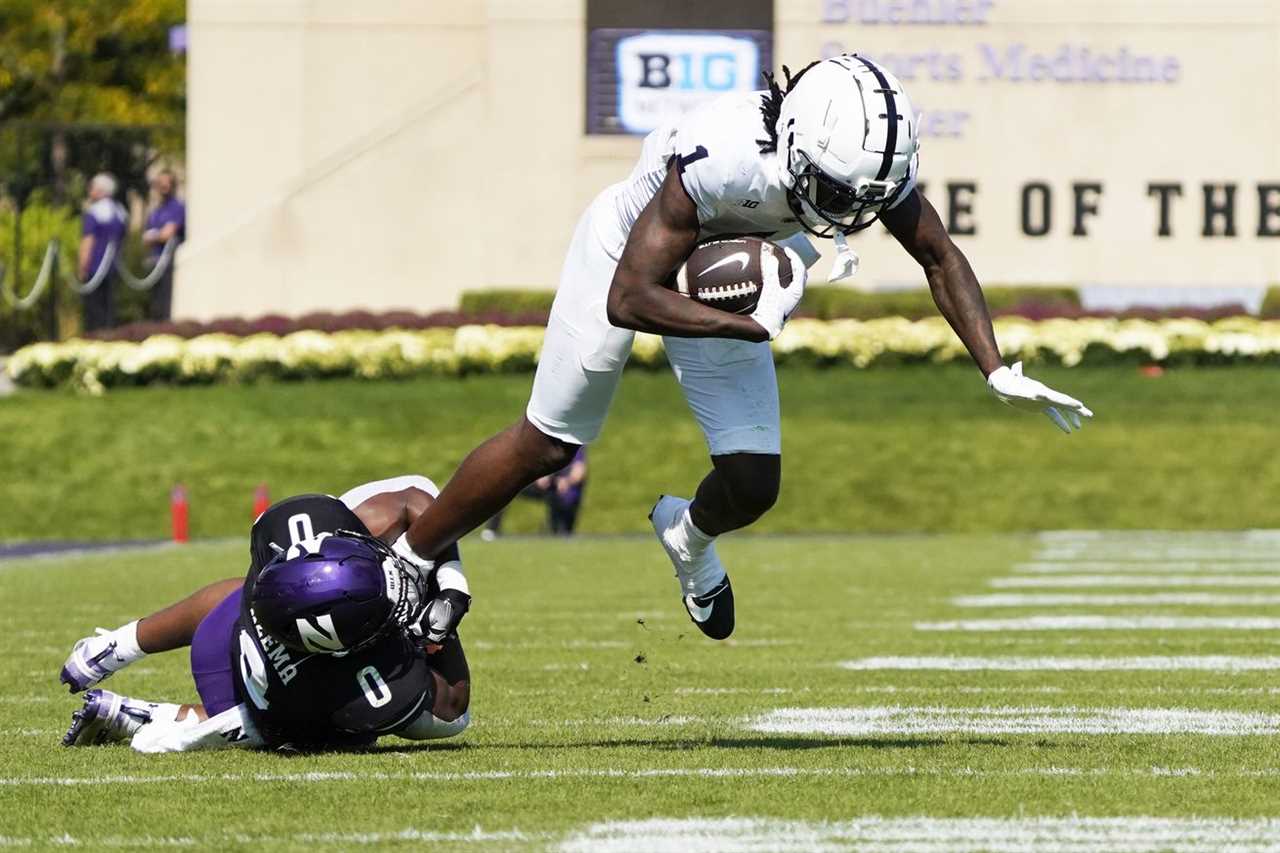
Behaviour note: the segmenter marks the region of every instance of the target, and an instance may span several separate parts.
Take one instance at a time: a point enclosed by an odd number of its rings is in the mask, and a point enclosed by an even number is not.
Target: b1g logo
[[[619,39],[616,49],[616,64],[618,79],[618,119],[624,130],[633,133],[645,133],[674,120],[708,100],[728,92],[753,90],[760,85],[760,48],[753,39],[710,33],[651,32]]]

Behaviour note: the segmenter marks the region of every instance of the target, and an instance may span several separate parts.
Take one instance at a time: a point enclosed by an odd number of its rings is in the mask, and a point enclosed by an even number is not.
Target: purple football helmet
[[[418,618],[426,597],[426,581],[417,568],[391,551],[382,541],[369,536],[345,530],[297,545],[268,564],[254,581],[249,608],[262,630],[289,648],[302,653],[343,654],[364,647],[390,632],[405,629]]]

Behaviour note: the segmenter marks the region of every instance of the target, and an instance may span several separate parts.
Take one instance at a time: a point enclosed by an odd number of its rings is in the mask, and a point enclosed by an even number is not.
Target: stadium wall
[[[492,0],[449,3],[402,0],[192,0],[189,4],[189,242],[181,254],[175,313],[192,318],[366,308],[431,309],[453,305],[463,289],[554,285],[576,217],[598,189],[627,175],[640,144],[637,136],[584,134],[586,7],[581,0]],[[1097,0],[776,0],[772,56],[794,68],[824,53],[857,49],[890,65],[925,114],[921,169],[928,194],[986,282],[1177,287],[1191,298],[1204,289],[1258,287],[1280,279],[1280,9],[1268,0]],[[919,285],[919,271],[880,229],[855,240],[862,258],[861,287]]]

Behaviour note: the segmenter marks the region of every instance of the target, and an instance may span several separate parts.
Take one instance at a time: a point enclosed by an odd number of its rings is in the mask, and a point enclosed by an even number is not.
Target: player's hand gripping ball
[[[701,303],[733,314],[750,315],[754,312],[764,289],[764,265],[762,258],[767,254],[777,258],[779,283],[784,287],[790,285],[792,277],[792,262],[789,254],[769,241],[753,237],[726,237],[710,239],[698,245],[673,276],[671,286],[679,293]]]

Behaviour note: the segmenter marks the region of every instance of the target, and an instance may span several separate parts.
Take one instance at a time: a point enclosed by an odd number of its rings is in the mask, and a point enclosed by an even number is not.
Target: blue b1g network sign
[[[643,134],[673,121],[705,102],[728,92],[762,89],[761,70],[770,66],[771,33],[760,31],[692,31],[599,29],[591,32],[588,51],[588,132]]]

